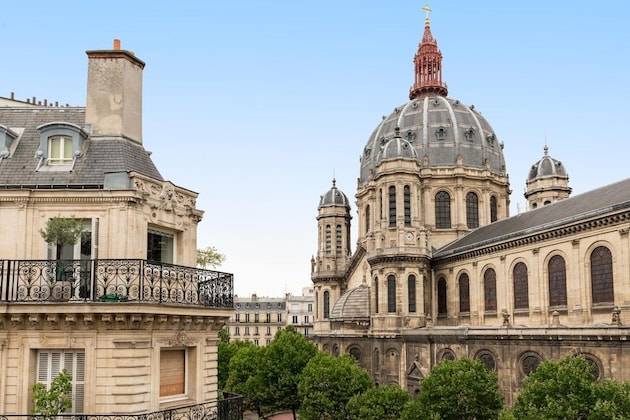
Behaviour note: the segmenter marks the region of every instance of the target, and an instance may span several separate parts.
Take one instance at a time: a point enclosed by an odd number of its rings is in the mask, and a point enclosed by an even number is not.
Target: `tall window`
[[[381,220],[382,222],[383,216],[383,193],[382,189],[379,189],[379,224]]]
[[[340,255],[342,250],[342,228],[340,224],[336,225],[336,251],[338,255]]]
[[[460,313],[466,312],[470,312],[469,276],[465,273],[462,273],[459,278],[459,295]]]
[[[564,259],[559,255],[555,255],[550,259],[548,264],[549,300],[549,304],[551,307],[558,306],[567,306],[566,275],[566,268]]]
[[[387,305],[389,313],[396,313],[396,279],[394,275],[389,275],[387,279],[387,298],[388,300]]]
[[[495,272],[491,267],[485,271],[484,276],[484,311],[497,311],[496,276]]]
[[[187,361],[187,353],[186,349],[181,349],[163,348],[160,352],[160,397],[171,397],[185,395],[187,391],[186,383]]]
[[[147,260],[164,263],[174,263],[174,234],[152,229],[149,229],[147,235]]]
[[[330,300],[330,296],[329,291],[325,291],[323,297],[324,300],[323,305],[323,312],[324,310],[323,316],[324,320],[329,318]]]
[[[48,159],[48,164],[52,165],[69,164],[73,161],[73,143],[71,137],[63,136],[51,136],[48,141],[48,150],[49,154]]]
[[[331,249],[331,236],[332,234],[330,225],[326,225],[325,230],[325,252],[330,255]]]
[[[389,226],[391,227],[396,226],[396,189],[394,186],[390,186],[389,189]]]
[[[409,305],[408,312],[411,313],[416,313],[416,276],[412,274],[408,276],[408,307]]]
[[[472,192],[468,192],[466,196],[466,205],[467,227],[470,228],[475,228],[479,227],[478,197],[476,193]]]
[[[450,195],[445,191],[441,191],[436,194],[435,201],[435,206],[436,228],[440,229],[444,229],[451,228],[451,220],[450,199]]]
[[[528,272],[527,267],[524,263],[520,262],[514,266],[513,273],[514,304],[514,309],[529,309],[528,290]]]
[[[438,315],[443,315],[447,314],[447,287],[446,278],[442,277],[438,279],[437,285],[438,303]]]
[[[40,350],[37,355],[38,359],[37,372],[37,382],[44,384],[48,389],[51,383],[59,374],[64,368],[72,377],[72,389],[71,393],[72,403],[69,413],[83,413],[84,409],[84,400],[85,386],[84,382],[85,362],[85,353],[82,351],[58,350]]]
[[[407,227],[411,226],[411,204],[410,187],[408,186],[404,186],[404,225]]]
[[[592,251],[591,258],[591,279],[592,301],[593,304],[602,303],[614,303],[613,274],[612,255],[609,249],[600,245]]]
[[[370,221],[371,223],[370,216],[370,205],[367,205],[365,209],[365,233],[368,233],[370,230]]]
[[[490,199],[490,221],[492,222],[497,221],[497,200],[496,196],[491,196]]]
[[[379,286],[378,277],[375,277],[374,282],[375,305],[375,313],[379,313]]]

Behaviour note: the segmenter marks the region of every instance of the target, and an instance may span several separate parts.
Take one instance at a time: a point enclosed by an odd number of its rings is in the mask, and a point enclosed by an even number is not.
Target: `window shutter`
[[[167,350],[162,350],[160,354],[160,397],[166,397],[185,394],[186,390],[185,384],[186,376],[186,349],[169,349]]]

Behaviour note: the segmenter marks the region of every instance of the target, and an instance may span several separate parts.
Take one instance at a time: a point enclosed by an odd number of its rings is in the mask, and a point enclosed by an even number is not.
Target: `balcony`
[[[223,399],[198,404],[172,408],[155,412],[138,414],[63,414],[55,416],[55,420],[145,420],[149,419],[154,420],[243,420],[243,397],[239,395],[223,392]],[[29,414],[0,414],[0,420],[50,420],[44,416],[40,416]]]
[[[97,259],[95,260],[0,260],[0,302],[6,303],[63,302],[139,302],[192,305],[214,308],[233,308],[233,274],[138,259]]]

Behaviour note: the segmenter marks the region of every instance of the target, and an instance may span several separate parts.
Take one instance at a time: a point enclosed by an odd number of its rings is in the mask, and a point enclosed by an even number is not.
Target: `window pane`
[[[470,312],[469,286],[469,278],[467,274],[463,273],[459,278],[459,286],[460,308],[460,312]]]
[[[612,254],[608,248],[601,246],[595,249],[591,255],[591,272],[592,302],[594,303],[614,303],[613,277]]]
[[[391,313],[396,313],[396,279],[394,275],[389,275],[387,280],[387,284],[388,312]]]
[[[410,187],[405,185],[404,190],[404,223],[407,227],[411,226],[411,206]]]
[[[408,295],[409,307],[408,312],[412,313],[416,312],[416,279],[415,275],[409,275],[408,280]]]
[[[396,189],[394,186],[390,186],[389,189],[389,226],[392,227],[396,225]]]
[[[496,272],[492,269],[488,269],[484,274],[484,307],[485,311],[496,311],[497,306],[496,295]]]
[[[450,195],[445,191],[441,191],[436,194],[435,202],[435,206],[436,228],[440,229],[444,229],[451,228],[450,201]]]
[[[473,192],[469,192],[466,196],[466,206],[467,224],[468,228],[475,228],[479,227],[478,204],[478,200],[477,195]]]
[[[438,303],[438,314],[447,314],[447,286],[445,278],[440,278],[437,283]]]
[[[529,305],[528,300],[528,275],[527,268],[525,264],[520,262],[515,265],[513,272],[514,303],[514,309],[528,309]]]
[[[566,280],[566,272],[564,259],[561,256],[557,255],[551,258],[548,263],[549,287],[549,306],[567,306]]]

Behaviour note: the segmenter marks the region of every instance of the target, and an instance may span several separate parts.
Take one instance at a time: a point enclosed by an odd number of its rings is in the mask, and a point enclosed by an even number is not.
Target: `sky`
[[[360,153],[381,118],[407,102],[413,78],[413,58],[424,29],[424,2],[413,0],[343,0],[118,1],[43,1],[3,2],[0,6],[0,43],[4,59],[0,71],[0,96],[53,101],[78,106],[85,106],[87,71],[86,50],[111,49],[115,38],[147,64],[143,74],[143,143],[165,179],[199,193],[198,207],[206,212],[198,228],[198,247],[214,246],[228,258],[218,270],[233,273],[237,295],[280,296],[287,292],[298,295],[310,282],[310,258],[317,252],[317,208],[320,196],[330,189],[333,176],[353,204],[353,244],[356,240],[356,192]],[[444,0],[431,2],[431,29],[443,55],[443,79],[448,84],[449,96],[476,108],[491,125],[503,146],[511,187],[511,216],[525,210],[524,187],[529,168],[542,157],[545,143],[550,155],[566,165],[574,195],[629,177],[630,146],[630,2],[565,0],[493,1]]]

